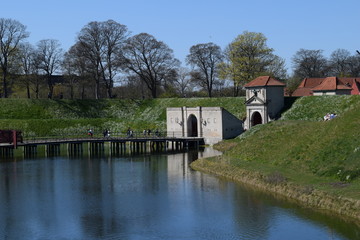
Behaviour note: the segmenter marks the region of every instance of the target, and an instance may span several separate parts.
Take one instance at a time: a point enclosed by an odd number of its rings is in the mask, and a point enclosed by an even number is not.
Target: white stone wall
[[[269,119],[268,118],[267,110],[266,106],[262,105],[251,105],[253,106],[248,106],[246,110],[247,112],[247,117],[244,124],[244,129],[248,130],[251,126],[251,123],[253,115],[256,112],[258,112],[261,116],[263,123],[268,123]]]
[[[234,137],[240,134],[243,130],[242,125],[242,121],[238,119],[230,113],[220,107],[197,107],[195,108],[184,107],[180,108],[167,108],[167,132],[168,136],[179,137],[189,137],[189,128],[188,130],[190,124],[189,119],[192,115],[196,118],[197,122],[197,136],[204,138],[206,144],[212,144],[220,141],[223,139]]]
[[[256,94],[257,97],[262,100],[265,101],[266,97],[266,90],[264,88],[258,87],[250,87],[252,88],[247,88],[246,91],[246,101],[248,100]]]
[[[222,113],[221,115],[222,109],[219,107],[215,107],[211,108],[209,107],[205,107],[207,108],[203,108],[201,125],[203,132],[203,137],[206,138],[217,138],[221,139],[223,138],[222,125],[223,125],[222,118]]]
[[[332,95],[350,95],[351,93],[351,91],[349,90],[337,90],[335,91],[313,91],[313,95],[315,96]]]
[[[223,131],[222,129],[223,135],[223,139],[226,139],[233,138],[241,134],[244,130],[243,121],[242,121],[224,109],[223,109],[222,113],[223,125],[222,123]]]
[[[168,136],[177,137],[185,137],[183,129],[184,122],[187,123],[184,120],[183,111],[182,113],[182,108],[167,108],[167,134]]]
[[[282,87],[267,87],[266,89],[267,97],[266,95],[267,103],[267,112],[269,117],[269,121],[271,119],[274,119],[284,106],[284,88]]]

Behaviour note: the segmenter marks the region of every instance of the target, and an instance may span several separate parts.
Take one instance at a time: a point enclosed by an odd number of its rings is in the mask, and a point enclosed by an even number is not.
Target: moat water
[[[360,239],[360,228],[352,222],[333,216],[307,209],[285,201],[277,199],[270,195],[223,179],[191,170],[189,165],[194,159],[208,153],[188,152],[169,154],[144,154],[113,157],[108,156],[92,157],[86,156],[73,158],[64,156],[0,161],[0,239],[137,239],[239,239],[254,240],[309,239]]]

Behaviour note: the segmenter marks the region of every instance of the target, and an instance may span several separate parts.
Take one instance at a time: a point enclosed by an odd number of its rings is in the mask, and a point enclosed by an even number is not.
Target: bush
[[[275,184],[275,185],[283,183],[287,181],[285,177],[279,172],[275,171],[277,172],[270,173],[270,174],[266,176],[265,180],[266,182],[271,184]]]

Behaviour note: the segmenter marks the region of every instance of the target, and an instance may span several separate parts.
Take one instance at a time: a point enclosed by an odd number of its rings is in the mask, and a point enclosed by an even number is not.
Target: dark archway
[[[254,112],[251,119],[251,127],[255,126],[256,125],[261,124],[263,123],[261,115],[259,112]]]
[[[188,133],[188,137],[197,137],[198,135],[198,126],[197,128],[198,124],[197,119],[195,115],[191,114],[188,119],[187,121]]]

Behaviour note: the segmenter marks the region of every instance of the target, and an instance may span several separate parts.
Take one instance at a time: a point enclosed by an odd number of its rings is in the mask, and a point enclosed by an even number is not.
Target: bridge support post
[[[1,147],[0,150],[0,156],[3,157],[12,157],[13,155],[13,148],[11,147]]]
[[[80,141],[80,143],[68,143],[67,146],[67,150],[69,155],[72,156],[78,156],[82,155],[83,151],[83,145]]]
[[[104,153],[104,142],[90,142],[89,145],[89,149],[90,155],[99,155]]]
[[[37,153],[37,145],[27,145],[23,147],[23,151],[24,157],[31,157],[36,155]]]
[[[60,144],[48,144],[46,145],[45,146],[45,150],[46,156],[55,156],[60,155]]]

